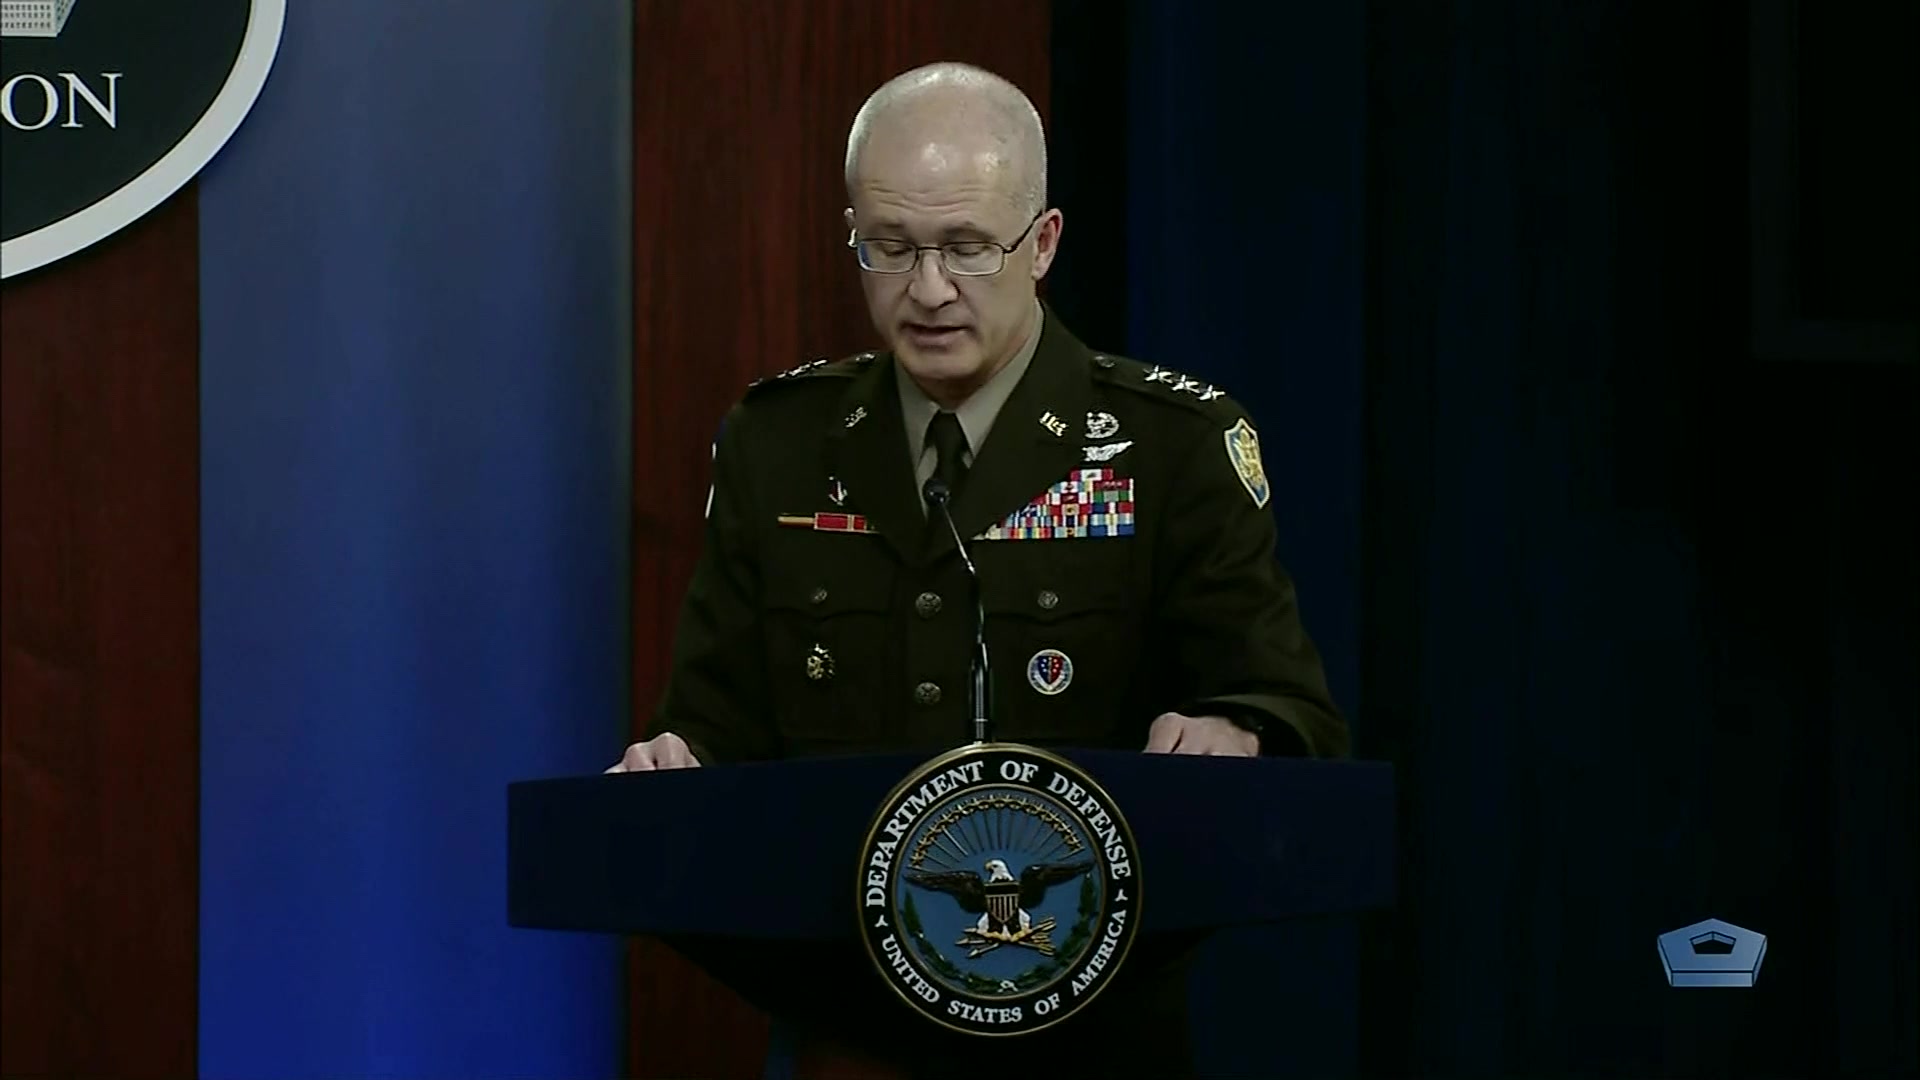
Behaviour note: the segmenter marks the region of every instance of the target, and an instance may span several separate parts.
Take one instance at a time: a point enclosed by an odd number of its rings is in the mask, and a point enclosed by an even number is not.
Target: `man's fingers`
[[[1190,717],[1176,713],[1166,713],[1157,718],[1150,727],[1145,751],[1200,756],[1258,756],[1258,739],[1220,716]]]
[[[700,763],[682,737],[667,732],[655,740],[655,759],[659,768],[692,768],[699,767]]]
[[[1166,713],[1156,719],[1150,727],[1149,736],[1145,750],[1151,753],[1165,753],[1174,752],[1179,745],[1183,728],[1183,717],[1173,713]]]
[[[604,771],[609,774],[700,767],[700,762],[683,738],[671,733],[665,733],[651,740],[630,745],[619,762]]]
[[[1183,726],[1183,734],[1181,740],[1172,752],[1176,754],[1185,755],[1203,756],[1208,755],[1215,744],[1205,736],[1205,732],[1195,732],[1185,731]]]

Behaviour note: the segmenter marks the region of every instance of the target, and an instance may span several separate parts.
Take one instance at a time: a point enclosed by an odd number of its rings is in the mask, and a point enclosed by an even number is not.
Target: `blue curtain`
[[[200,1066],[205,1077],[617,1076],[623,1032],[620,943],[509,929],[505,901],[505,785],[516,779],[598,771],[622,745],[627,722],[628,262],[630,16],[625,5],[335,1],[290,5],[282,49],[258,107],[201,181],[203,654]]]

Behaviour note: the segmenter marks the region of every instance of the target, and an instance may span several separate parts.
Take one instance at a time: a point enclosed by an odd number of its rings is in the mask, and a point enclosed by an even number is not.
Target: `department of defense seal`
[[[911,1007],[942,1026],[972,1034],[995,1036],[1024,1034],[1054,1025],[1086,1006],[1114,978],[1139,928],[1140,862],[1131,832],[1117,807],[1092,779],[1064,758],[1019,744],[982,743],[961,748],[934,759],[911,774],[888,796],[867,836],[858,870],[859,912],[864,939],[879,974]]]

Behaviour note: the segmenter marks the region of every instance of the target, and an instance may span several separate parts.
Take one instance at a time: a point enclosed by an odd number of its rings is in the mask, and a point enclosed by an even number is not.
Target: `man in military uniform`
[[[801,367],[755,384],[727,418],[716,448],[705,545],[679,623],[672,671],[651,740],[631,746],[616,771],[842,752],[948,748],[968,739],[975,592],[945,519],[922,498],[928,479],[944,480],[954,523],[975,561],[992,665],[994,735],[1003,740],[1222,755],[1345,753],[1348,738],[1275,551],[1275,530],[1256,432],[1244,410],[1218,388],[1174,371],[1087,349],[1035,296],[1062,239],[1063,214],[1044,205],[1044,143],[1037,114],[1017,88],[976,69],[944,64],[907,73],[876,92],[854,123],[847,159],[850,240],[874,324],[891,348]]]
[[[704,551],[684,603],[671,673],[651,739],[632,745],[610,772],[871,750],[943,750],[969,740],[976,591],[953,537],[965,537],[975,566],[992,672],[993,737],[1014,742],[1214,755],[1345,754],[1348,738],[1275,551],[1275,529],[1257,435],[1245,411],[1220,389],[1179,372],[1088,349],[1036,297],[1062,237],[1063,214],[1045,204],[1045,145],[1038,112],[1017,88],[977,68],[938,64],[903,74],[874,93],[853,123],[846,160],[849,241],[875,327],[888,350],[809,364],[753,385],[729,415],[716,445]],[[952,526],[927,494],[946,491]]]

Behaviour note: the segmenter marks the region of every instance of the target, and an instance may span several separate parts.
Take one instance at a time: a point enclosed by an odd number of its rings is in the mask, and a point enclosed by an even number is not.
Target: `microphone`
[[[951,494],[946,484],[936,476],[929,479],[923,487],[923,496],[930,507],[936,509],[948,528],[972,583],[975,601],[974,622],[974,650],[971,667],[973,719],[971,725],[973,741],[978,744],[990,741],[991,729],[990,702],[990,664],[984,637],[984,606],[978,572],[962,539],[950,511]]]

